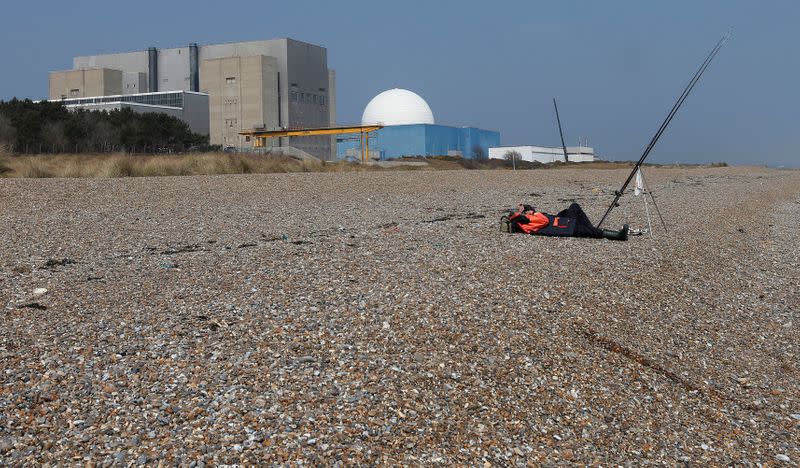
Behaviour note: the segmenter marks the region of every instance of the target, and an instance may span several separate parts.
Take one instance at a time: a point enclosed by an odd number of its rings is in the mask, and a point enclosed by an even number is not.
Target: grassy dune
[[[164,155],[92,154],[12,155],[0,152],[0,178],[102,178],[264,173],[309,172],[338,172],[384,170],[421,170],[493,169],[510,170],[510,163],[502,160],[491,160],[479,161],[449,157],[410,158],[395,160],[391,163],[371,163],[367,165],[344,161],[326,162],[315,160],[302,161],[286,156],[272,155],[218,153],[196,153]],[[518,162],[517,169],[555,169],[577,167],[584,169],[615,169],[630,166],[633,162],[618,162],[597,161],[589,163],[561,163],[549,164]],[[726,163],[714,163],[709,166],[726,166]]]
[[[291,172],[311,172],[335,170],[357,170],[361,168],[353,164],[327,164],[317,161],[300,161],[292,158],[281,156],[247,155],[220,153],[203,153],[197,154],[163,155],[131,155],[123,154],[101,155],[80,155],[70,154],[48,155],[0,155],[0,177],[24,178],[73,177],[101,178],[228,174]]]
[[[506,161],[485,161],[481,162],[444,157],[436,158],[412,158],[413,163],[406,165],[395,163],[391,166],[373,163],[366,165],[344,161],[328,162],[313,160],[298,160],[287,156],[273,155],[218,153],[155,155],[131,155],[121,154],[94,154],[16,155],[0,154],[0,177],[13,178],[42,178],[59,177],[72,178],[77,177],[96,178],[170,176],[193,175],[304,172],[335,172],[381,170],[417,170],[488,169],[505,167]]]

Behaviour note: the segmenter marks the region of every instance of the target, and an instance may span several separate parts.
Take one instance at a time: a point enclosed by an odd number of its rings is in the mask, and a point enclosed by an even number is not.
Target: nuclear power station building
[[[383,125],[381,129],[370,133],[370,158],[379,159],[390,159],[408,156],[453,156],[471,159],[482,159],[488,157],[489,147],[500,146],[500,132],[473,127],[459,127],[436,124],[432,111],[427,102],[419,95],[409,90],[395,88],[383,92],[374,97],[366,106],[362,115],[362,125]],[[360,152],[360,142],[352,139],[344,139],[338,143],[338,157],[342,159],[355,159]]]
[[[239,132],[252,129],[327,127],[335,124],[335,73],[327,66],[327,50],[323,47],[291,39],[280,39],[208,45],[191,44],[186,47],[159,49],[153,47],[136,52],[74,57],[72,70],[51,72],[49,78],[50,101],[58,100],[72,108],[107,109],[128,107],[138,112],[165,112],[182,119],[196,132],[209,135],[211,144],[220,145],[225,149],[246,149],[252,147]],[[277,138],[272,144],[276,146],[291,146],[324,160],[334,159],[337,155],[335,141],[329,136]]]

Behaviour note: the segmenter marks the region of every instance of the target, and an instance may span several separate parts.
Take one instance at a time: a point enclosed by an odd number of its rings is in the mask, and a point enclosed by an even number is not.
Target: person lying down
[[[575,237],[602,238],[624,241],[628,239],[629,228],[627,224],[623,225],[622,229],[618,231],[601,229],[594,226],[578,203],[572,203],[569,207],[554,215],[538,211],[532,206],[524,204],[519,205],[517,211],[501,218],[501,230],[510,233],[521,233],[548,236]]]

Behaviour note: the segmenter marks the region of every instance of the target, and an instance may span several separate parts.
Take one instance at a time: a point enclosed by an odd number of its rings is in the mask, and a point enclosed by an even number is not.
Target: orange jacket
[[[509,218],[511,221],[520,216],[527,217],[528,223],[518,225],[519,229],[528,234],[534,233],[545,227],[549,224],[549,219],[545,214],[538,212],[532,213],[515,213]]]

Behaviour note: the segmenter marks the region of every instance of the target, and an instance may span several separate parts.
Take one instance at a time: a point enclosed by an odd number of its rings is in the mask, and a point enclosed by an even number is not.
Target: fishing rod
[[[616,191],[614,200],[608,208],[597,226],[600,227],[614,207],[618,206],[618,202],[637,171],[641,166],[681,106],[701,77],[713,59],[722,47],[730,38],[731,32],[729,29],[719,40],[694,75],[675,103],[667,116],[645,149],[643,153],[622,186],[620,190]]]
[[[554,99],[553,97],[553,102],[557,119],[558,126],[560,134],[564,156],[564,162],[568,162],[568,158],[567,149],[565,145],[563,133],[555,97]]]

